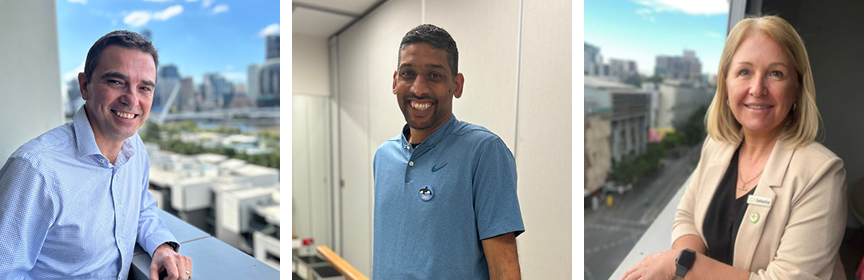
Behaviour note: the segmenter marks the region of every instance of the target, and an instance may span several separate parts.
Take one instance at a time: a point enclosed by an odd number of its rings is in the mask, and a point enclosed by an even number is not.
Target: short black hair
[[[448,59],[448,63],[453,77],[457,76],[458,70],[458,49],[454,40],[446,30],[437,26],[430,24],[422,24],[412,29],[405,34],[400,44],[398,60],[401,61],[401,52],[409,45],[417,43],[427,43],[437,49],[442,49],[446,51]]]
[[[103,36],[95,42],[88,52],[86,59],[84,72],[87,80],[89,82],[95,69],[98,65],[102,53],[108,46],[115,45],[130,49],[136,49],[152,56],[157,70],[158,70],[158,53],[151,41],[136,32],[125,30],[115,30]]]

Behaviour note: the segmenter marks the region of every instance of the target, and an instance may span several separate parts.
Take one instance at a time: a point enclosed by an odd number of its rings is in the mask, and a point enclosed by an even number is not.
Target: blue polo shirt
[[[516,189],[517,179],[515,161],[510,151],[499,137],[483,127],[459,121],[452,114],[449,120],[415,148],[406,139],[407,124],[403,129],[403,133],[383,143],[376,151],[373,164],[375,185],[373,279],[489,279],[488,266],[482,247],[481,240],[512,232],[519,236],[524,230]]]

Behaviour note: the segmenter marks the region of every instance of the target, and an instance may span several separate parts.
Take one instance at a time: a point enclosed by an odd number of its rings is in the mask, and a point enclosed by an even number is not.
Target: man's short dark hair
[[[407,32],[402,39],[399,50],[399,61],[401,61],[401,52],[409,45],[417,43],[427,43],[437,49],[442,49],[446,51],[448,59],[448,63],[453,77],[457,76],[458,70],[458,51],[456,43],[447,31],[437,26],[430,24],[422,24]]]
[[[158,52],[148,39],[138,33],[126,30],[115,30],[103,36],[95,42],[88,52],[86,59],[84,72],[88,82],[90,81],[93,73],[98,65],[102,53],[109,45],[116,45],[130,49],[136,49],[152,56],[157,70],[158,68]]]

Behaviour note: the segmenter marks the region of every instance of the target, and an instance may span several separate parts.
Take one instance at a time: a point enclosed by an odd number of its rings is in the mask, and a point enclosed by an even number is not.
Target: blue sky
[[[57,17],[60,58],[60,72],[64,90],[70,78],[82,71],[88,50],[97,39],[110,31],[122,29],[140,32],[148,28],[152,33],[152,39],[160,54],[160,66],[175,64],[183,77],[192,76],[197,85],[205,73],[219,72],[231,81],[246,83],[247,66],[252,63],[263,64],[265,60],[265,40],[261,34],[279,32],[280,14],[279,0],[109,0],[57,0]]]
[[[684,49],[694,50],[702,65],[702,73],[716,74],[726,34],[729,3],[725,0],[585,0],[584,5],[584,36],[585,42],[599,47],[605,64],[611,58],[633,60],[637,62],[640,74],[652,76],[656,55],[670,55],[681,56]]]

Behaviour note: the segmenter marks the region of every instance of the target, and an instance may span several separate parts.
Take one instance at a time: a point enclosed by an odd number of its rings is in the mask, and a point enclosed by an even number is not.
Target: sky
[[[640,74],[652,76],[657,55],[682,56],[685,49],[694,51],[702,64],[702,73],[711,75],[716,74],[726,35],[729,4],[727,0],[585,0],[584,5],[584,39],[586,43],[599,47],[604,63],[609,63],[609,58],[635,60]]]
[[[279,34],[280,27],[279,0],[57,0],[57,17],[61,81],[64,97],[69,81],[83,71],[87,53],[92,44],[102,36],[113,30],[128,30],[139,32],[148,29],[152,34],[152,40],[159,53],[159,66],[172,64],[177,66],[182,77],[193,77],[195,84],[200,83],[204,74],[218,72],[235,83],[246,83],[247,69],[250,64],[263,64],[265,60],[265,34]]]

